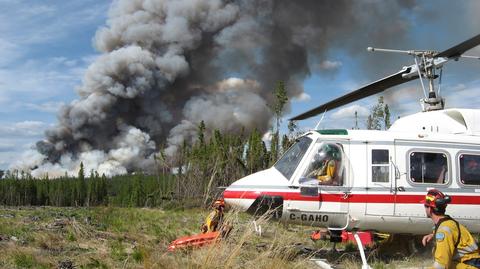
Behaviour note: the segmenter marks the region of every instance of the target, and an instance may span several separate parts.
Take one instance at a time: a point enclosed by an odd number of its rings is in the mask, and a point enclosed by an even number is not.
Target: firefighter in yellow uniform
[[[312,177],[316,178],[319,182],[319,184],[326,185],[336,184],[335,180],[336,172],[338,164],[337,162],[339,159],[340,154],[337,149],[330,145],[324,145],[319,152],[317,158],[321,160],[321,166],[317,169],[315,169],[309,173],[308,173],[307,177]]]
[[[317,178],[321,183],[325,183],[332,180],[335,174],[336,169],[336,165],[335,160],[332,159],[327,161],[322,170],[323,170],[321,174],[317,176]]]
[[[223,221],[224,212],[223,211],[225,204],[223,200],[216,200],[212,205],[213,210],[212,210],[206,218],[204,223],[201,228],[202,233],[212,232],[217,231],[220,227]]]
[[[425,236],[421,242],[425,245],[433,239],[435,239],[434,262],[432,268],[438,269],[443,268],[447,269],[452,268],[480,268],[480,255],[477,243],[468,230],[462,225],[452,218],[445,214],[447,204],[451,202],[451,197],[435,189],[428,190],[424,203],[426,214],[435,224],[435,229],[433,233]]]

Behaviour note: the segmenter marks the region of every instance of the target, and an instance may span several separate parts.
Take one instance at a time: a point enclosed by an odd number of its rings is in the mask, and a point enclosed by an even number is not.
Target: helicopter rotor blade
[[[413,80],[418,78],[418,74],[417,76],[404,77],[403,74],[409,73],[412,67],[407,67],[396,73],[367,85],[355,91],[349,93],[317,107],[306,112],[296,116],[290,119],[290,121],[299,120],[303,120],[317,115],[326,111],[331,110],[344,105],[361,99],[381,92],[391,87]]]
[[[455,46],[441,52],[435,55],[434,57],[459,58],[457,57],[459,57],[465,52],[475,47],[480,44],[480,34],[478,35],[473,37]]]

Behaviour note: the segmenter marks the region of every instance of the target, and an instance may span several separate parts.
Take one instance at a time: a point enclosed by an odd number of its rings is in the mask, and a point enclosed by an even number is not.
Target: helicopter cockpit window
[[[459,157],[460,165],[460,180],[462,184],[467,185],[480,185],[480,155],[461,154]]]
[[[424,183],[443,184],[447,183],[448,179],[448,161],[447,157],[445,153],[418,152],[410,152],[410,180],[414,183]]]
[[[336,143],[321,143],[316,150],[314,155],[310,161],[310,163],[307,169],[300,180],[300,183],[313,182],[317,184],[326,185],[331,185],[336,186],[343,185],[343,176],[344,166],[342,161],[343,159],[343,151],[341,145]]]
[[[274,167],[288,179],[292,176],[306,152],[310,145],[313,139],[306,137],[301,137],[295,144],[290,147],[287,151],[276,163]]]

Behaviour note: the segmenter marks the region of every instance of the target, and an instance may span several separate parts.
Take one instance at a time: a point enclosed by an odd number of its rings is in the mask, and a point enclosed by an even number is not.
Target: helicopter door
[[[322,220],[324,226],[338,228],[342,228],[348,224],[347,219],[349,206],[348,199],[347,174],[346,172],[348,164],[347,152],[349,151],[349,146],[348,141],[336,142],[338,141],[324,141],[316,144],[314,150],[309,156],[308,161],[308,165],[305,171],[299,181],[301,192],[306,194],[307,191],[313,193],[313,187],[316,191],[315,193],[318,206],[316,212],[322,215]],[[309,187],[308,184],[313,184],[314,186]]]
[[[377,145],[367,144],[367,176],[368,198],[366,202],[366,215],[394,215],[395,196],[392,190],[392,179],[393,181],[392,168],[390,162],[393,152],[389,148],[384,145]]]
[[[320,202],[320,211],[324,214],[329,216],[329,220],[328,227],[331,228],[345,229],[348,225],[349,202],[348,198],[350,190],[347,185],[347,173],[348,161],[347,154],[349,151],[349,146],[348,141],[342,141],[342,143],[328,143],[329,146],[336,147],[339,153],[336,165],[336,170],[333,176],[333,183],[326,183],[319,186]]]

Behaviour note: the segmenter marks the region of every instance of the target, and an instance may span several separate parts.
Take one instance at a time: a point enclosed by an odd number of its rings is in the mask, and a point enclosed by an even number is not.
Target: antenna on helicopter
[[[320,125],[322,122],[327,111],[326,109],[323,113],[321,118],[315,127],[315,130],[319,130]]]
[[[415,63],[409,66],[405,66],[398,72],[369,84],[349,93],[292,118],[289,120],[303,120],[319,114],[326,110],[331,110],[358,100],[384,91],[389,88],[415,79],[420,78],[425,97],[421,101],[423,111],[427,111],[440,110],[444,108],[445,103],[444,99],[440,97],[439,93],[434,86],[434,80],[439,77],[441,78],[442,68],[445,63],[451,60],[457,60],[460,58],[469,58],[480,59],[480,57],[475,56],[461,55],[465,52],[475,47],[480,44],[480,34],[444,51],[440,52],[429,50],[399,50],[368,47],[367,50],[370,51],[401,53],[414,56]],[[422,79],[428,80],[428,95]],[[435,73],[440,72],[440,76]]]

